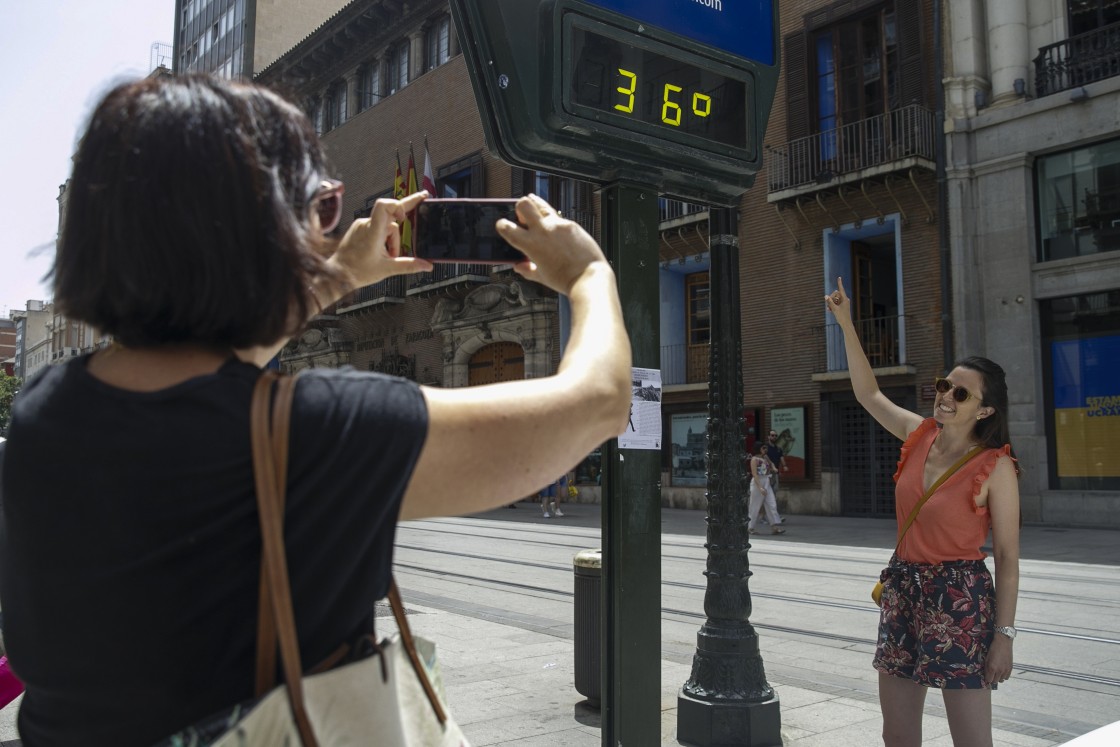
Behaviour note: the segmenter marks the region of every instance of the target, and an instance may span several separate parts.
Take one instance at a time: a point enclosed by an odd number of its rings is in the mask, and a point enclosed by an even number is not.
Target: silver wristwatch
[[[995,628],[995,632],[1003,635],[1012,640],[1014,640],[1017,634],[1016,628],[1012,626],[1003,626]]]

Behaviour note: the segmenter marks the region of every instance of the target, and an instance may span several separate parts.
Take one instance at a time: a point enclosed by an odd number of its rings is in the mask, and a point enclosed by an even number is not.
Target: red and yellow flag
[[[412,230],[415,219],[415,211],[411,211],[401,227],[401,256],[414,256],[412,236]],[[418,191],[414,154],[410,142],[410,149],[407,173],[407,183],[402,192],[402,196],[411,195]]]
[[[397,161],[395,177],[394,181],[393,194],[394,199],[399,199],[405,196],[404,185],[398,150],[397,155]]]

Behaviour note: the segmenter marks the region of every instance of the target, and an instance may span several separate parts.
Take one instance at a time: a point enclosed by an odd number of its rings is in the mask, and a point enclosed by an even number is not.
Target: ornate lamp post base
[[[692,674],[678,694],[678,742],[695,747],[778,747],[782,746],[779,698],[766,682],[756,633],[749,622],[731,622],[724,624],[710,621],[698,631]]]
[[[698,700],[687,695],[683,689],[678,696],[677,740],[682,744],[691,747],[781,747],[779,702],[776,694],[771,701],[760,703],[745,703],[741,702],[723,703]]]

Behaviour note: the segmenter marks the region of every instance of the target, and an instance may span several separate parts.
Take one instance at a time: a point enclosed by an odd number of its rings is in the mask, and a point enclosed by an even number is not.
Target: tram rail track
[[[524,537],[501,534],[480,533],[475,524],[452,519],[435,522],[420,521],[402,525],[402,529],[468,537],[474,539],[492,539],[506,542],[515,541],[534,545],[569,548],[574,551],[586,549],[586,543],[573,543],[574,538],[584,536],[593,541],[600,538],[598,533],[588,532],[580,534],[542,530],[538,526],[524,530]],[[1116,588],[1120,588],[1120,574],[1116,574],[1114,580],[1085,575],[1042,573],[1031,573],[1025,578],[1066,583],[1081,583]],[[668,540],[662,543],[663,547],[698,551],[698,556],[663,554],[662,559],[691,562],[704,559],[703,541],[696,545]],[[881,558],[861,558],[857,556],[842,556],[844,562],[867,566],[870,574],[880,570],[885,564],[891,548],[862,548],[873,550],[882,550],[886,554]],[[754,544],[751,550],[751,558],[788,559],[791,553],[787,551],[775,551]],[[798,545],[797,558],[804,560],[816,560],[829,563],[842,558],[838,555],[803,550]],[[820,569],[797,568],[752,560],[752,567],[777,569],[807,573],[826,573]],[[865,579],[867,574],[830,571],[825,575]],[[473,531],[448,531],[447,526],[471,527]],[[1082,604],[1086,601],[1084,595],[1072,594],[1068,596]],[[563,537],[569,540],[564,542],[539,538],[543,534],[552,538]],[[1101,601],[1112,602],[1113,597]],[[1021,589],[1020,594],[1031,593]],[[1115,595],[1115,599],[1120,600],[1120,595]],[[1114,605],[1120,606],[1119,600]]]
[[[481,578],[475,575],[411,564],[396,562],[395,567],[421,575],[463,579],[521,591],[552,595],[563,598],[574,598],[574,592],[550,587],[491,578]],[[1120,679],[1084,672],[1019,663],[1015,663],[1015,670],[1058,679],[1093,684],[1117,689],[1120,695]],[[873,639],[836,633],[752,621],[752,625],[759,630],[810,637],[841,643],[875,646]],[[1020,632],[1055,636],[1111,645],[1120,645],[1120,640],[1041,630],[1020,628]],[[662,619],[684,618],[690,620],[706,620],[704,613],[661,606],[660,610]],[[752,596],[807,603],[795,597],[752,592]],[[550,567],[549,564],[523,563],[535,567]],[[424,548],[408,548],[429,550],[433,552],[448,552]],[[845,606],[841,603],[831,603],[827,606]],[[850,609],[864,609],[849,604]],[[682,586],[681,581],[671,585]]]
[[[569,572],[572,567],[557,564],[497,557],[444,549],[433,548],[399,542],[397,548],[477,560],[557,571]],[[877,610],[869,605],[800,597],[753,591],[751,596],[779,601],[851,610],[878,614]],[[831,578],[850,578],[864,582],[869,575],[832,571],[826,572],[814,569],[803,569],[786,566],[772,566],[751,563],[753,568],[768,568],[790,572],[825,575]],[[1019,631],[1098,643],[1120,645],[1120,639],[1114,639],[1024,627],[1019,627]],[[1020,591],[1020,597],[1029,595],[1053,600],[1059,598],[1075,599],[1080,604],[1092,603],[1084,595],[1048,593],[1044,595]],[[686,582],[662,580],[663,585],[704,591],[705,585]],[[1119,606],[1110,600],[1103,600],[1100,606],[1113,607]]]

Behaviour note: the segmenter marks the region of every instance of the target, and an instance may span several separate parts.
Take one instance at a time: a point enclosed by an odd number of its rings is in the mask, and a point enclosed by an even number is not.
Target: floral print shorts
[[[879,578],[884,585],[877,645],[873,665],[881,673],[905,678],[927,686],[951,689],[996,689],[996,685],[985,683],[983,678],[984,660],[994,635],[995,599],[992,577],[982,560],[955,561],[938,564],[907,563],[894,556]]]

